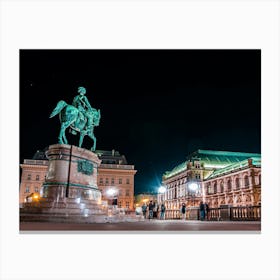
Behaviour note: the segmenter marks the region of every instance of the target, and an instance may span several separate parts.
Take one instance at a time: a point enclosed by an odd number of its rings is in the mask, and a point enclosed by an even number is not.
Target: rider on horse
[[[73,101],[72,105],[78,109],[79,111],[79,116],[76,122],[76,126],[78,127],[81,122],[85,122],[90,118],[89,113],[92,109],[92,108],[86,96],[85,97],[86,91],[87,90],[83,87],[79,87],[78,90],[79,95],[76,96],[73,100]],[[72,134],[76,134],[76,131],[72,130]]]

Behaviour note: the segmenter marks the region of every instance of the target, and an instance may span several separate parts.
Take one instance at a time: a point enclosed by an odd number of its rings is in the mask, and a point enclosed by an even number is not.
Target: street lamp
[[[109,188],[106,193],[107,193],[107,194],[110,198],[112,201],[112,205],[117,205],[117,196],[116,198],[117,193],[116,189],[112,188]]]
[[[162,194],[166,192],[166,187],[162,186],[161,185],[158,189],[158,192]]]
[[[166,187],[164,186],[160,186],[158,189],[158,199],[159,203],[161,200],[163,202],[164,201],[163,196],[166,191]]]
[[[116,192],[116,190],[111,188],[107,190],[107,194],[110,196],[113,196]]]
[[[195,194],[199,187],[198,183],[194,182],[193,182],[189,184],[188,187],[191,193],[191,194],[193,201],[193,207],[194,205],[194,200]]]

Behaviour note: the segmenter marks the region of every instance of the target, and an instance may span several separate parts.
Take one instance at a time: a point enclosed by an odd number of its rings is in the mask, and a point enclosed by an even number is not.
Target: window
[[[36,181],[39,181],[39,175],[36,175]]]
[[[30,191],[30,187],[28,186],[26,186],[25,191],[25,193],[29,193]]]
[[[230,178],[227,183],[227,190],[230,192],[232,190],[232,186]]]
[[[126,202],[126,208],[129,208],[130,204],[129,202]]]
[[[212,193],[211,189],[211,185],[210,184],[207,186],[207,190],[208,194],[211,194]]]
[[[261,173],[259,176],[259,185],[261,185]]]
[[[129,190],[126,190],[125,195],[128,196],[129,196]]]
[[[115,183],[115,181],[113,177],[111,180],[111,184],[114,185]]]
[[[31,180],[31,174],[28,174],[27,179],[27,180]]]
[[[235,183],[237,191],[239,188],[240,190],[240,185],[239,178],[236,178]]]
[[[244,177],[245,187],[249,187],[249,179],[247,175]]]
[[[119,178],[119,184],[122,184],[122,178]]]
[[[35,192],[39,192],[39,188],[37,187],[35,187],[34,190]]]
[[[107,186],[109,183],[109,179],[107,177],[105,183]]]
[[[130,184],[129,178],[126,179],[126,184]]]
[[[213,192],[216,193],[217,193],[217,185],[215,181],[214,186]]]
[[[122,206],[122,202],[120,200],[118,203],[119,208],[123,207]]]
[[[122,190],[119,190],[119,196],[122,196]]]
[[[223,193],[224,191],[224,187],[222,182],[221,181],[220,188],[220,192]]]
[[[103,178],[100,178],[99,184],[100,183],[102,186],[103,182]]]

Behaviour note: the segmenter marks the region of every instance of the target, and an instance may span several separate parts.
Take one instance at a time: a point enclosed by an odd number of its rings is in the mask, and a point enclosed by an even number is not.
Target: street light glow
[[[165,193],[166,191],[166,187],[162,186],[160,186],[158,190],[159,193]]]
[[[116,191],[113,189],[111,188],[107,190],[107,194],[110,195],[114,195]]]
[[[189,185],[189,189],[192,191],[196,191],[198,188],[198,184],[196,183],[192,183]]]

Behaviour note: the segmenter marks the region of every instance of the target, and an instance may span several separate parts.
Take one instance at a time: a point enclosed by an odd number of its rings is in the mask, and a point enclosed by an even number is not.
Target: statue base
[[[57,222],[61,221],[76,222],[106,222],[107,212],[106,206],[101,203],[101,193],[97,185],[97,169],[101,162],[98,158],[96,154],[88,150],[70,145],[56,144],[50,146],[46,154],[49,160],[49,166],[45,181],[42,188],[42,196],[38,201],[29,203],[24,203],[20,211],[20,217],[21,221],[35,221]]]

